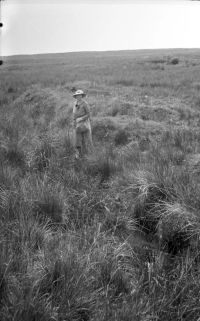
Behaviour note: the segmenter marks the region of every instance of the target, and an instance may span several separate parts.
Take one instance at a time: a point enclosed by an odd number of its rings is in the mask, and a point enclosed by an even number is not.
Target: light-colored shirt
[[[88,103],[84,100],[80,100],[82,101],[76,101],[73,108],[73,120],[75,124],[81,121],[83,121],[87,119],[90,119],[90,114],[89,107]]]

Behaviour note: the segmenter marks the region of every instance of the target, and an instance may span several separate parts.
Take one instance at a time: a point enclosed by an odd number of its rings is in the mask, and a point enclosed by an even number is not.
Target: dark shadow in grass
[[[124,145],[128,143],[129,139],[129,135],[127,131],[123,129],[119,129],[116,133],[114,139],[115,144],[116,146],[120,145]]]
[[[25,156],[23,152],[18,149],[14,147],[13,149],[8,149],[10,150],[6,151],[5,156],[6,159],[10,165],[16,166],[21,168],[25,168],[26,166],[25,160]]]
[[[190,246],[190,240],[188,237],[188,233],[185,231],[180,231],[171,235],[165,240],[164,241],[163,248],[166,252],[172,254],[170,255],[175,256],[184,252],[184,250],[188,249]]]
[[[32,158],[31,167],[34,170],[38,170],[36,171],[42,172],[48,169],[50,164],[51,159],[55,154],[56,156],[56,151],[54,147],[46,140],[43,140],[40,145],[39,145],[35,148],[34,153]]]
[[[113,174],[120,170],[118,163],[117,165],[117,160],[110,155],[109,156],[109,151],[101,155],[99,155],[93,159],[86,161],[84,170],[86,174],[95,177],[99,177],[100,183],[100,185],[107,182],[111,177]]]
[[[50,219],[52,223],[62,223],[63,219],[62,215],[63,211],[62,205],[57,197],[53,195],[50,193],[51,194],[46,194],[44,197],[39,200],[35,201],[35,202],[33,205],[33,212],[34,216],[36,216],[38,220],[42,222],[46,220],[46,219]]]
[[[22,170],[22,174],[23,173],[25,172],[27,168],[25,155],[23,151],[16,145],[18,144],[9,144],[3,148],[2,146],[0,149],[0,158],[3,163],[9,165],[7,166],[11,166],[13,168],[18,168]]]

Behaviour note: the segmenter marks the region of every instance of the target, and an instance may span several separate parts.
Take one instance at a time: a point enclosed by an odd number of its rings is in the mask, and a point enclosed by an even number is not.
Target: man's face
[[[76,95],[76,97],[74,97],[78,100],[76,101],[80,101],[82,99],[82,95]]]

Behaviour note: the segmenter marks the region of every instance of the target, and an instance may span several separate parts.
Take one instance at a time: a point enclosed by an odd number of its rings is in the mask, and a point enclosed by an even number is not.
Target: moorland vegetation
[[[77,53],[12,57],[5,58],[0,70],[0,135],[1,139],[0,154],[0,320],[5,321],[115,321],[197,321],[200,316],[200,279],[200,142],[200,50],[146,50],[136,51]],[[72,90],[73,86],[87,91],[87,99],[91,109],[93,135],[95,152],[82,160],[74,161],[72,121]]]

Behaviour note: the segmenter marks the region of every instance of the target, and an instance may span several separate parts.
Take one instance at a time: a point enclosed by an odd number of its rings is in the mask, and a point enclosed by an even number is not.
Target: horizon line
[[[147,51],[172,50],[200,50],[200,48],[196,47],[186,48],[188,47],[168,47],[164,48],[146,48],[128,49],[121,49],[97,50],[87,50],[73,51],[55,52],[50,52],[32,53],[28,53],[26,54],[20,53],[8,55],[1,55],[1,59],[9,57],[24,56],[31,56],[48,55],[67,54],[87,53],[99,53],[118,52],[137,51]]]

